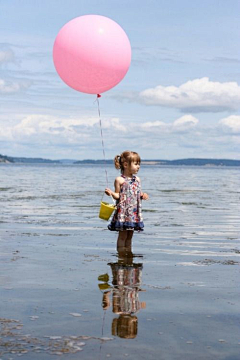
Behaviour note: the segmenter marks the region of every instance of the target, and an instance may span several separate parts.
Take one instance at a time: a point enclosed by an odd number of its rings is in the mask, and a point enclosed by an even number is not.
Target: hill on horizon
[[[186,159],[168,160],[156,159],[152,159],[142,160],[142,165],[170,165],[177,166],[175,165],[194,166],[240,166],[240,160],[226,159],[219,159],[197,158],[188,158]],[[76,165],[87,164],[93,164],[97,165],[104,164],[113,164],[113,160],[97,160],[89,159],[81,160],[65,159],[55,160],[40,158],[13,157],[8,156],[0,154],[0,163],[4,163],[29,164],[49,164],[72,164]]]

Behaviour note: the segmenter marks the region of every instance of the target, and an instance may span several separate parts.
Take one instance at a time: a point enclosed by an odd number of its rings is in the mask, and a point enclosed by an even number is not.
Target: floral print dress
[[[143,221],[141,210],[141,185],[136,176],[131,177],[133,178],[128,178],[123,175],[122,176],[125,180],[121,187],[119,197],[116,204],[117,208],[113,215],[112,219],[109,225],[108,224],[108,229],[112,231],[131,230],[143,231],[144,226]]]

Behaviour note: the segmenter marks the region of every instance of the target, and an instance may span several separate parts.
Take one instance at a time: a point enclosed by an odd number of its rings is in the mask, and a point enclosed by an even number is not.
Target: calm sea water
[[[135,233],[133,240],[133,254],[123,255],[116,253],[116,234],[107,230],[107,223],[98,218],[99,206],[106,184],[104,168],[100,166],[34,165],[0,165],[0,227],[1,263],[0,267],[2,343],[0,353],[0,359],[17,359],[20,355],[25,359],[50,359],[61,355],[71,359],[113,358],[152,359],[239,359],[240,343],[239,321],[240,317],[239,288],[240,225],[239,221],[240,169],[227,167],[172,167],[142,166],[139,175],[142,181],[143,191],[149,194],[151,200],[143,202],[145,230],[142,234]],[[107,166],[110,187],[118,172],[111,166]]]

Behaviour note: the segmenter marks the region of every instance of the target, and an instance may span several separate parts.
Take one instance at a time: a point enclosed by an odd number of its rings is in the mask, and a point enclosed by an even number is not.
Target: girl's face
[[[140,167],[140,163],[136,161],[133,161],[132,163],[127,166],[129,166],[129,170],[131,174],[137,174],[138,170],[139,172]]]

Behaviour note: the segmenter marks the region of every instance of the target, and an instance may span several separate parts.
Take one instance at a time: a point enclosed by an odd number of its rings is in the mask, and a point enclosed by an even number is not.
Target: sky
[[[0,0],[0,154],[11,156],[32,157],[40,157],[52,159],[102,159],[103,155],[96,96],[79,92],[66,85],[57,74],[53,63],[52,52],[55,39],[60,29],[73,18],[90,14],[102,15],[108,17],[118,23],[126,33],[131,43],[132,57],[130,68],[123,80],[116,86],[101,95],[100,106],[106,158],[110,159],[125,150],[137,151],[143,159],[221,158],[240,159],[240,4],[239,0],[156,0],[143,1],[137,0]]]

